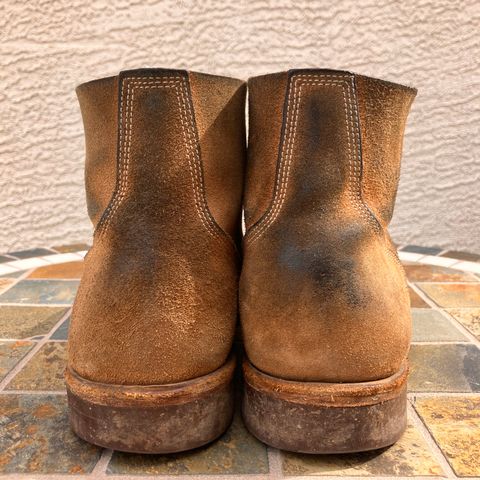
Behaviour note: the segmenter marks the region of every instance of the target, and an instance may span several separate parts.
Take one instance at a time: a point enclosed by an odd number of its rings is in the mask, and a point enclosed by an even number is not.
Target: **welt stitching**
[[[180,112],[187,116],[184,93],[180,87],[180,81],[185,87],[185,81],[179,77],[165,77],[161,79],[153,77],[131,77],[122,82],[120,98],[120,117],[119,126],[120,134],[119,138],[120,144],[119,179],[118,188],[98,228],[99,232],[105,232],[119,207],[125,197],[128,186],[128,175],[130,160],[130,154],[133,114],[134,86],[145,89],[152,88],[174,88]],[[182,114],[180,114],[183,135],[187,148],[187,156],[194,194],[194,201],[197,212],[204,228],[215,237],[219,237],[219,232],[211,225],[212,219],[205,214],[206,203],[198,184],[196,174],[201,176],[201,171],[192,161],[192,155],[199,161],[199,156],[192,142],[192,133],[187,128]],[[123,98],[124,83],[128,84],[127,88],[125,112],[125,137],[123,133],[123,113],[124,109]],[[192,119],[190,115],[190,130],[192,129]],[[183,98],[180,98],[179,90]]]
[[[251,235],[247,241],[252,243],[258,239],[276,219],[283,205],[287,192],[290,169],[292,162],[292,155],[298,121],[298,114],[301,97],[302,87],[308,84],[340,86],[345,83],[345,77],[341,76],[327,75],[299,75],[294,78],[293,85],[289,89],[286,115],[287,119],[287,123],[285,131],[285,137],[287,137],[287,142],[283,141],[279,169],[274,190],[275,194],[274,200],[268,213],[261,222],[252,228]],[[293,104],[292,113],[290,116],[290,109],[291,97],[293,97]],[[297,96],[297,86],[300,82],[301,84]],[[322,82],[318,81],[322,78],[326,79]],[[301,83],[302,78],[308,79]],[[292,129],[292,116],[293,118],[293,132]],[[344,94],[344,102],[346,100]]]

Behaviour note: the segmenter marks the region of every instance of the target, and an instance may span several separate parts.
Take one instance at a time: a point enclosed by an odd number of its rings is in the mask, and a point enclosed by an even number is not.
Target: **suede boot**
[[[407,357],[411,333],[410,304],[404,273],[387,230],[393,211],[398,181],[405,121],[416,91],[407,87],[342,71],[320,70],[295,70],[249,79],[249,138],[245,206],[246,233],[240,288],[240,313],[247,359],[244,363],[245,388],[243,414],[249,430],[265,443],[286,450],[311,453],[333,453],[369,450],[392,444],[400,437],[406,426],[406,401]]]
[[[245,155],[245,84],[240,80],[178,70],[142,69],[121,72],[118,76],[89,82],[77,88],[86,134],[86,190],[89,215],[95,227],[93,245],[85,260],[85,270],[74,306],[69,337],[66,377],[71,425],[79,436],[92,443],[117,450],[151,453],[166,453],[194,448],[211,441],[223,433],[231,421],[233,409],[232,380],[234,365],[231,349],[237,315],[237,292],[240,261],[237,246],[241,233],[241,204]]]

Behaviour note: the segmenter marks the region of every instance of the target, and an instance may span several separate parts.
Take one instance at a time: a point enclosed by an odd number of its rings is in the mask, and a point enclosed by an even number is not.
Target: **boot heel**
[[[84,379],[69,368],[66,372],[66,378],[70,423],[75,433],[86,441],[104,447],[116,450],[139,453],[171,453],[196,448],[212,441],[221,435],[228,427],[232,419],[234,402],[232,383],[235,361],[233,356],[219,369],[207,375],[191,380],[175,384],[152,386],[129,386],[101,384]]]
[[[250,432],[265,443],[274,447],[290,451],[308,453],[340,453],[364,451],[389,446],[398,440],[406,428],[406,382],[408,374],[408,368],[405,362],[399,372],[386,379],[361,383],[294,382],[273,377],[261,372],[246,360],[243,365],[245,384],[242,410],[245,423]]]

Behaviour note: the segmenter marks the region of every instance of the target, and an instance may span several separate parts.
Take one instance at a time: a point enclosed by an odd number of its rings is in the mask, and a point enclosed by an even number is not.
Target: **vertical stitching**
[[[280,162],[274,190],[274,199],[266,215],[247,234],[246,243],[252,243],[260,238],[270,226],[276,220],[285,201],[287,192],[298,120],[299,108],[301,100],[303,86],[338,86],[342,87],[347,134],[348,164],[348,178],[347,185],[350,202],[359,213],[376,232],[380,232],[380,227],[375,217],[363,200],[361,192],[361,160],[360,139],[358,121],[358,112],[353,100],[353,76],[345,76],[317,74],[302,74],[295,77],[289,88],[286,114],[287,122],[281,149]],[[297,84],[300,85],[297,94]],[[292,110],[290,107],[293,98]]]
[[[135,87],[139,89],[164,88],[174,88],[179,109],[183,135],[187,151],[187,156],[192,184],[195,207],[200,220],[204,228],[214,237],[228,242],[228,237],[221,234],[220,228],[210,215],[203,190],[200,185],[203,185],[202,178],[201,162],[193,125],[193,118],[190,105],[187,110],[187,104],[184,91],[186,87],[185,79],[178,76],[171,76],[160,79],[156,77],[132,77],[123,79],[120,92],[119,127],[119,171],[116,188],[112,199],[96,229],[100,235],[105,233],[110,225],[115,214],[125,198],[129,184],[128,176],[130,168],[131,141],[133,125],[133,106],[135,91]],[[126,98],[124,103],[124,94],[126,84]]]
[[[329,79],[318,85],[336,85],[343,80],[343,77],[336,76],[318,75],[314,76],[314,79],[301,83],[301,79],[307,77],[307,75],[297,75],[290,86],[288,96],[286,117],[287,121],[284,138],[286,137],[282,143],[279,169],[274,190],[274,199],[269,210],[262,220],[251,229],[246,239],[246,242],[252,243],[262,236],[265,232],[276,219],[285,201],[288,185],[294,145],[298,122],[298,116],[303,86],[316,80],[322,78]],[[292,113],[290,115],[290,105],[293,97]],[[300,84],[300,87],[297,95],[297,85]]]
[[[188,122],[189,127],[187,131],[188,135],[188,141],[186,141],[189,149],[192,153],[192,164],[194,171],[192,174],[193,189],[194,188],[199,215],[201,216],[202,222],[214,237],[226,238],[220,235],[219,227],[211,216],[207,205],[203,188],[203,179],[200,155],[198,148],[198,143],[196,142],[194,125],[193,120],[193,114],[190,103],[186,97],[186,93],[187,89],[186,80],[182,78],[181,82],[183,88],[179,88],[182,99],[182,109]]]
[[[378,221],[364,201],[362,195],[362,161],[360,145],[361,145],[360,130],[358,118],[358,112],[354,92],[354,79],[351,75],[350,82],[345,85],[347,85],[347,89],[349,101],[350,119],[350,126],[354,140],[353,142],[355,151],[354,150],[353,167],[353,182],[349,182],[352,188],[352,200],[363,217],[376,233],[380,233],[381,229]]]

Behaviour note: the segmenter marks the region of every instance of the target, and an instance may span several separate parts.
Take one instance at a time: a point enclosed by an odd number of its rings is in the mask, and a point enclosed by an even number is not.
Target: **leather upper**
[[[87,83],[77,88],[86,134],[86,185],[89,213],[95,226],[93,246],[85,260],[85,270],[74,306],[69,337],[69,366],[81,376],[96,382],[136,385],[160,384],[184,381],[209,373],[222,366],[230,352],[237,315],[237,290],[240,261],[237,244],[240,229],[242,184],[245,156],[245,129],[244,106],[246,85],[238,80],[177,70],[144,69],[121,72],[119,76]]]
[[[259,369],[273,376],[300,381],[355,382],[385,378],[396,372],[407,355],[411,333],[410,307],[404,274],[386,228],[391,217],[398,183],[403,132],[407,115],[415,93],[414,89],[341,71],[323,70],[295,70],[249,79],[249,107],[250,115],[247,175],[245,198],[245,215],[247,231],[243,247],[243,264],[240,285],[240,309],[245,347],[249,360]]]

